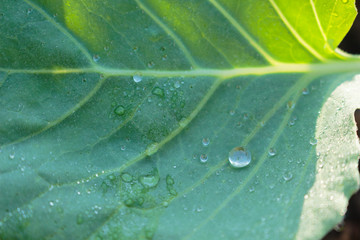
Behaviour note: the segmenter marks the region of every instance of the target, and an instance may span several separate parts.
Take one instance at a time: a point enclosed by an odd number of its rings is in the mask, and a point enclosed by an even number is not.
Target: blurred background
[[[359,14],[358,14],[350,30],[346,36],[343,40],[338,47],[343,50],[349,53],[356,54],[360,54],[360,18]],[[360,5],[360,0],[356,0],[356,6],[359,13]]]

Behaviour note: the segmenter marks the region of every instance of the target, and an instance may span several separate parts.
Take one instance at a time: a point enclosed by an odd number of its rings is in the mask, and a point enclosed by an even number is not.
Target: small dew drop
[[[161,204],[165,207],[168,207],[169,203],[166,201],[165,201]]]
[[[200,162],[202,163],[206,163],[208,159],[208,156],[205,154],[201,154],[200,157]]]
[[[342,0],[342,3],[347,4],[349,1],[350,0]]]
[[[156,65],[155,64],[153,61],[149,61],[151,62],[148,62],[147,66],[150,68],[152,68]]]
[[[295,105],[296,104],[292,101],[289,101],[287,104],[287,109],[290,109],[288,110],[293,109],[294,109]]]
[[[286,181],[290,181],[293,177],[292,173],[288,172],[286,172],[285,174],[284,172],[283,179]]]
[[[9,157],[10,159],[14,159],[15,158],[15,154],[10,154]]]
[[[157,186],[158,182],[159,182],[160,178],[157,172],[155,170],[154,173],[146,175],[140,176],[139,180],[142,185],[147,188],[151,188]]]
[[[236,111],[232,110],[228,113],[232,116],[236,113],[234,112]]]
[[[180,86],[181,86],[179,81],[176,81],[174,84],[175,89],[176,88],[180,88]]]
[[[230,151],[228,159],[232,167],[239,168],[245,167],[246,166],[250,164],[251,160],[251,154],[249,151],[242,147],[236,147]]]
[[[308,88],[304,88],[302,91],[303,96],[304,95],[308,95],[309,93],[309,92]]]
[[[317,144],[317,139],[313,138],[311,139],[310,139],[309,143],[314,146],[315,145]]]
[[[108,51],[109,50],[109,46],[104,46],[104,51]]]
[[[253,187],[252,185],[249,189],[250,194],[251,193],[255,191],[254,185]]]
[[[167,185],[174,185],[175,182],[173,178],[169,175],[166,176],[166,181]]]
[[[158,144],[159,146],[159,144],[155,142],[156,143],[153,143],[149,145],[148,146],[146,150],[146,154],[149,156],[150,156],[157,152],[157,151],[159,147]]]
[[[164,97],[164,93],[163,89],[159,88],[160,87],[155,87],[152,92],[153,94],[159,97],[163,98]]]
[[[117,106],[114,110],[114,113],[119,116],[121,116],[125,114],[125,108],[121,105]]]
[[[275,156],[277,152],[276,151],[274,148],[270,148],[268,152],[268,155],[271,156]]]
[[[133,75],[133,78],[134,82],[138,83],[142,81],[142,77],[141,74],[137,74]]]
[[[162,56],[162,59],[163,61],[167,60],[168,56],[166,54]]]
[[[128,173],[124,173],[121,175],[121,179],[125,182],[131,182],[133,179],[132,175],[131,175]]]
[[[122,151],[126,150],[126,146],[124,145],[122,145],[121,148]]]
[[[202,141],[203,146],[205,146],[205,147],[209,145],[210,143],[210,139],[208,138],[203,138]]]
[[[96,54],[94,55],[93,56],[93,60],[94,62],[98,62],[100,60],[100,56]]]
[[[49,204],[51,207],[54,206],[54,202],[52,201],[50,201]]]

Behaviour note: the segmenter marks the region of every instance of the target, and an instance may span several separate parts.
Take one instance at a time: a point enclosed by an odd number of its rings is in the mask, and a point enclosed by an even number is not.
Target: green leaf
[[[343,217],[349,196],[358,188],[357,160],[359,149],[352,112],[359,107],[359,59],[335,49],[350,27],[356,15],[354,0],[287,1],[283,0],[254,1],[218,0],[199,1],[151,0],[92,1],[2,0],[0,4],[0,190],[0,239],[319,239]],[[252,158],[248,167],[233,168],[228,162],[229,152],[236,147],[242,147],[250,153]]]

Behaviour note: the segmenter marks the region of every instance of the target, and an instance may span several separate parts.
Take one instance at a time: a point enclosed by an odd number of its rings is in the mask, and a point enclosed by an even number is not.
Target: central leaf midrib
[[[267,66],[258,66],[242,67],[230,69],[222,69],[202,68],[190,70],[159,70],[137,69],[126,69],[110,68],[98,65],[90,68],[69,68],[47,69],[22,69],[0,68],[0,72],[4,72],[9,75],[14,74],[62,74],[85,73],[96,73],[108,76],[128,76],[139,75],[153,77],[194,77],[209,76],[218,77],[223,79],[227,79],[239,76],[254,75],[262,75],[280,73],[318,73],[318,74],[350,72],[358,72],[360,68],[360,57],[355,56],[347,61],[340,60],[334,61],[328,61],[324,63],[282,63],[277,65]]]

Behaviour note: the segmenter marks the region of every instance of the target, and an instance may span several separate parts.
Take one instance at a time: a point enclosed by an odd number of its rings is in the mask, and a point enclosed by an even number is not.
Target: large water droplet
[[[208,146],[210,143],[210,139],[208,138],[203,138],[202,141],[203,146]]]
[[[241,168],[246,166],[250,164],[251,160],[251,154],[249,151],[242,147],[235,147],[235,148],[231,150],[229,154],[229,158],[228,158],[231,165],[232,166],[236,168]]]
[[[121,116],[125,114],[125,108],[122,106],[120,105],[116,107],[114,111],[115,114],[119,116]]]
[[[136,74],[132,76],[134,77],[133,78],[134,82],[136,82],[137,83],[142,81],[142,77],[141,74]]]
[[[201,153],[200,158],[201,163],[206,163],[208,159],[208,156],[206,154],[202,154]]]

